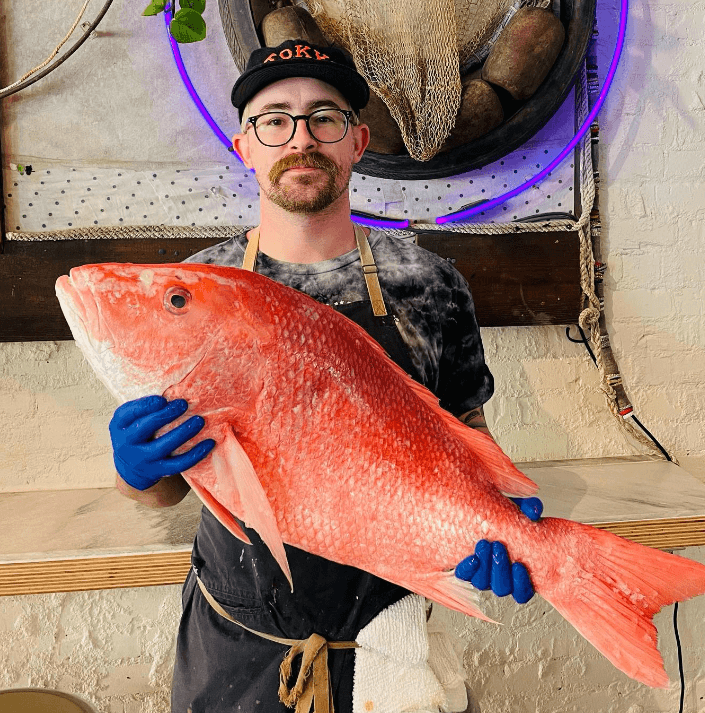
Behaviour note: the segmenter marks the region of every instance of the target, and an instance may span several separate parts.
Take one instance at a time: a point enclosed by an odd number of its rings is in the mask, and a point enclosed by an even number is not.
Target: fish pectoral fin
[[[293,591],[293,581],[286,554],[273,509],[248,456],[232,430],[228,427],[219,448],[214,450],[212,460],[217,480],[234,485],[240,500],[242,519],[246,525],[256,530],[286,576]]]
[[[251,541],[230,512],[219,502],[213,496],[209,491],[193,479],[187,477],[187,481],[198,497],[224,527],[234,536],[247,544],[251,544]]]

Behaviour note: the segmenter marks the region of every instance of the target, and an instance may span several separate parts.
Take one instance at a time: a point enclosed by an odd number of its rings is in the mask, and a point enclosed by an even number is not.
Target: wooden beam
[[[472,290],[481,327],[576,323],[580,309],[578,235],[571,231],[523,233],[504,235],[478,235],[432,231],[418,232],[418,243],[423,247],[451,261],[468,281]],[[103,239],[39,241],[6,240],[4,254],[0,255],[0,341],[71,340],[71,335],[55,296],[54,285],[58,277],[77,265],[106,262],[159,263],[177,262],[224,239],[220,236],[211,238]]]
[[[579,235],[573,231],[536,232],[495,235],[468,234],[434,231],[418,233],[417,240],[419,245],[449,260],[467,280],[472,292],[479,324],[484,327],[576,324],[581,308],[580,272],[579,263]]]

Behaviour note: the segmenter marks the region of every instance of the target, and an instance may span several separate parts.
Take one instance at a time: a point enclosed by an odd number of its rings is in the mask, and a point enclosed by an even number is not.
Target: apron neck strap
[[[355,236],[360,257],[362,269],[373,310],[374,316],[383,316],[387,314],[386,306],[382,294],[378,277],[378,270],[366,235],[364,231],[359,225],[354,224]]]
[[[256,257],[257,257],[259,242],[259,226],[254,228],[247,244],[243,261],[242,269],[253,272],[255,271]]]
[[[357,247],[360,254],[361,265],[372,307],[375,316],[383,316],[387,313],[378,278],[378,272],[368,240],[363,229],[355,223],[354,228]],[[252,232],[246,247],[242,268],[254,272],[259,243],[259,227],[255,227]]]

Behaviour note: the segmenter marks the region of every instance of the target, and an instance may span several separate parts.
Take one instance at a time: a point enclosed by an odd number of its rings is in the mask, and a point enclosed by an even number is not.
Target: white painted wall
[[[694,0],[631,0],[626,51],[601,118],[603,252],[608,266],[606,304],[610,333],[625,384],[641,420],[677,455],[705,455],[703,432],[705,347],[703,229],[699,222],[705,212],[702,136],[705,105],[703,4]],[[217,165],[223,161],[221,148],[203,129],[194,109],[174,89],[175,73],[156,45],[158,19],[141,19],[136,2],[116,0],[99,34],[54,74],[3,104],[5,160],[42,166],[146,169]],[[179,603],[179,587],[0,598],[0,687],[53,686],[85,695],[104,713],[150,713],[165,710]],[[471,688],[483,713],[560,711],[648,713],[677,711],[677,689],[664,693],[633,684],[593,651],[541,600],[518,609],[489,599],[487,613],[508,623],[500,629],[447,614],[440,615],[460,634]],[[112,474],[106,426],[114,405],[70,342],[0,345],[0,491],[110,485]],[[598,390],[597,372],[582,348],[567,341],[562,328],[484,329],[486,355],[497,381],[497,393],[486,408],[494,434],[514,460],[538,460],[631,454],[643,452],[626,438],[609,413]],[[83,2],[0,1],[4,61],[0,74],[5,85],[42,60],[61,38]],[[688,686],[685,711],[705,712],[705,598],[682,605],[680,625]],[[223,42],[195,49],[201,65],[213,68],[199,86],[211,106],[222,107],[236,73]],[[617,0],[598,0],[602,71],[608,66],[616,32]],[[668,674],[677,677],[670,609],[657,617]],[[705,563],[705,548],[691,549],[685,555]],[[215,118],[233,129],[232,116],[224,111]],[[215,24],[215,1],[208,6]]]

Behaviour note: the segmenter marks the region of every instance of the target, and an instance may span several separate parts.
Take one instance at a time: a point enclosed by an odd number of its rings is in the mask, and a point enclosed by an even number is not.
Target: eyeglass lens
[[[291,115],[281,112],[268,112],[257,117],[255,124],[255,131],[258,138],[264,145],[277,146],[285,144],[292,138],[295,132],[295,121]],[[345,136],[348,122],[344,113],[336,109],[320,109],[309,115],[308,122],[309,131],[316,140],[325,143],[332,143],[340,141]]]

